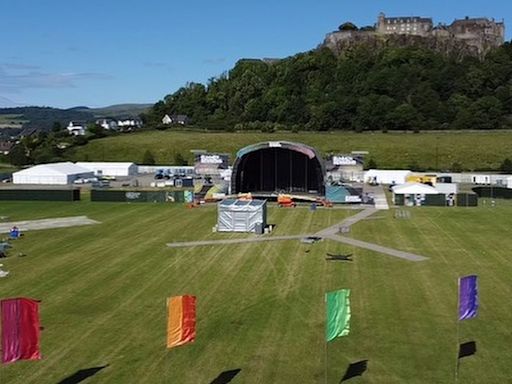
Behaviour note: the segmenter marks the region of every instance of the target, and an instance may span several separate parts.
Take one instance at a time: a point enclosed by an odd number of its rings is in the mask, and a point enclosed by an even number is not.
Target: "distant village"
[[[99,127],[107,131],[112,132],[128,133],[143,127],[143,121],[139,118],[114,119],[108,118],[94,120],[94,126]],[[35,134],[39,131],[37,128],[17,129],[13,131],[8,128],[3,130],[5,132],[0,131],[0,154],[8,155],[13,146],[22,138]],[[65,128],[70,136],[85,136],[88,131],[88,127],[92,123],[88,121],[74,120],[69,122]],[[163,126],[177,125],[180,126],[190,125],[191,121],[187,115],[173,115],[165,114],[160,121]]]

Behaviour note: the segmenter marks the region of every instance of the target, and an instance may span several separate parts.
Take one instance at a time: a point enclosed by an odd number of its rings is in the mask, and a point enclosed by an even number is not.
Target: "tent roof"
[[[266,200],[258,200],[256,199],[250,200],[228,199],[225,199],[219,203],[220,206],[225,207],[234,207],[238,208],[247,207],[256,208],[262,206],[266,204]]]
[[[368,175],[389,175],[393,174],[400,175],[404,175],[404,176],[412,172],[409,170],[383,170],[375,169],[371,169],[365,172]]]
[[[135,163],[131,162],[76,162],[76,165],[84,167],[120,167],[118,168],[129,167],[135,165]]]
[[[43,164],[37,165],[17,172],[14,174],[23,175],[70,175],[87,173],[91,173],[90,170],[70,162],[64,162],[60,163],[55,163]]]
[[[420,183],[404,183],[406,184],[397,185],[392,187],[393,193],[398,194],[440,194],[434,187],[424,184]]]

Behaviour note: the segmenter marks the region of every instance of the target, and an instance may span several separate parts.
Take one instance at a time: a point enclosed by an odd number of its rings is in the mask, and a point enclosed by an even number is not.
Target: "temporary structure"
[[[411,194],[419,194],[423,195],[430,194],[437,194],[441,193],[433,187],[425,184],[417,183],[406,183],[401,185],[397,185],[392,188],[394,194],[408,195]]]
[[[76,165],[80,166],[94,172],[95,176],[130,176],[137,175],[138,169],[137,165],[131,162],[77,162]]]
[[[420,183],[406,183],[392,187],[393,193],[393,203],[397,205],[413,206],[434,205],[446,205],[446,196],[442,194],[432,186]]]
[[[365,172],[364,180],[369,183],[375,182],[381,184],[402,184],[406,182],[406,177],[412,173],[408,170],[385,170],[371,169]]]
[[[262,230],[266,225],[266,200],[243,200],[227,199],[218,203],[218,221],[217,230],[220,232],[262,232]]]
[[[72,184],[74,180],[81,178],[90,178],[94,177],[93,172],[87,169],[74,164],[70,162],[63,162],[61,163],[57,163],[41,164],[13,173],[13,184],[35,184],[58,185],[63,185]]]

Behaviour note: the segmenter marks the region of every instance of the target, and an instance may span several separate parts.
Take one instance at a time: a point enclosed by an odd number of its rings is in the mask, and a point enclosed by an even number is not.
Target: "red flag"
[[[20,360],[37,360],[41,359],[40,348],[40,331],[39,308],[39,302],[35,300],[24,298],[0,300],[0,307],[2,323],[2,363],[11,363]]]

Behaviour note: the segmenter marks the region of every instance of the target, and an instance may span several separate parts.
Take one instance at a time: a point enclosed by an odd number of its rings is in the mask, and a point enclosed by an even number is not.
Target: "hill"
[[[282,128],[321,131],[337,130],[352,131],[430,130],[499,129],[512,127],[512,46],[509,42],[491,50],[481,59],[468,55],[441,53],[429,48],[428,44],[416,44],[421,38],[410,38],[403,44],[392,44],[387,42],[406,38],[399,36],[395,38],[364,40],[337,46],[338,51],[324,47],[276,61],[260,60],[241,60],[227,73],[204,84],[190,83],[156,103],[146,117],[149,126],[165,129],[160,123],[164,114],[186,114],[197,124],[208,129],[264,130],[269,131]]]
[[[138,117],[142,113],[147,112],[152,106],[152,104],[118,104],[100,108],[78,107],[73,108],[78,111],[86,112],[90,112],[96,117],[100,118],[104,117],[108,117],[116,119],[119,118],[134,117]]]
[[[169,131],[150,131],[92,140],[87,145],[74,148],[71,152],[65,153],[67,157],[77,161],[131,161],[142,164],[145,150],[150,150],[158,164],[172,164],[179,153],[192,163],[193,159],[190,149],[204,149],[214,152],[226,152],[231,154],[233,160],[237,151],[247,145],[270,140],[285,140],[301,142],[316,147],[322,154],[335,153],[349,153],[356,150],[364,150],[369,151],[368,159],[372,158],[380,168],[398,168],[418,170],[497,170],[505,158],[510,157],[510,143],[512,131],[489,131],[437,132],[414,134],[401,132],[377,133],[334,132],[328,133],[302,132],[298,133],[284,132],[269,133],[253,132],[223,133],[204,132]]]

